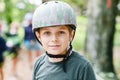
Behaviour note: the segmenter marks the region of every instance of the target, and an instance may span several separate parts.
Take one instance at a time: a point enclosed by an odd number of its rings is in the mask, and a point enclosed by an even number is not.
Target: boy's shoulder
[[[74,63],[83,65],[84,63],[84,65],[90,63],[88,59],[86,58],[84,57],[86,56],[84,56],[79,53],[75,51],[74,50],[71,56],[70,60],[73,60],[70,62],[74,62]]]
[[[42,54],[35,59],[35,61],[41,61],[45,59],[46,55],[44,52],[43,54]]]
[[[35,65],[42,64],[45,60],[46,54],[44,53],[42,54],[35,59],[35,64],[34,62]]]

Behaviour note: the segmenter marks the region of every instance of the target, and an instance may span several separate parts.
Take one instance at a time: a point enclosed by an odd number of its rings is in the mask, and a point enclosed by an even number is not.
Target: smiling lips
[[[49,45],[49,47],[53,48],[57,48],[61,46],[59,45]]]

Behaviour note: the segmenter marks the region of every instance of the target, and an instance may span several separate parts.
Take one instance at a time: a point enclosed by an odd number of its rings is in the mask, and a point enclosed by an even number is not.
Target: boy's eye
[[[47,31],[43,33],[46,35],[49,35],[51,33]]]
[[[65,34],[65,32],[63,31],[59,31],[58,34],[61,35]]]
[[[59,34],[64,34],[66,32],[62,31],[59,31]]]

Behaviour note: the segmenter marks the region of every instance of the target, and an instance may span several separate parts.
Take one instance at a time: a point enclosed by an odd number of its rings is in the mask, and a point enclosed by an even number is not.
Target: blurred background
[[[74,50],[77,50],[82,55],[89,59],[91,63],[92,63],[97,76],[98,80],[120,80],[120,0],[61,0],[59,1],[64,1],[70,4],[74,9],[76,14],[77,20],[77,28],[75,37],[73,42],[73,46]],[[33,15],[35,9],[42,3],[51,0],[0,0],[0,80],[31,80],[32,74],[32,66],[35,58],[41,55],[44,51],[40,45],[36,41],[31,29],[32,25],[31,20],[32,22],[32,13]]]

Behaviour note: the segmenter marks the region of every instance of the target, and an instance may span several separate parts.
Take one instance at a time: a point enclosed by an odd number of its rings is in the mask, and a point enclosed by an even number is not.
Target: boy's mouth
[[[49,45],[49,47],[53,48],[57,48],[61,46],[59,45]]]
[[[61,45],[48,45],[51,47],[59,47]]]

